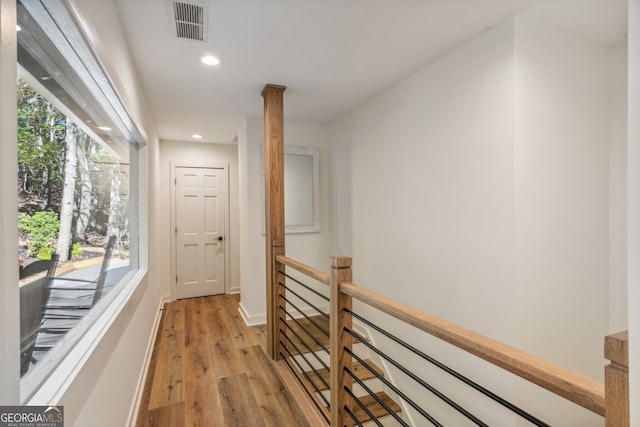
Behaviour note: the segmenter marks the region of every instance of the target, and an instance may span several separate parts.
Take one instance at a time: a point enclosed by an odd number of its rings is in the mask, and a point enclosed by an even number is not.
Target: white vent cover
[[[205,41],[207,36],[206,31],[207,11],[206,2],[198,0],[171,0],[172,13],[172,17],[175,24],[176,36],[179,38],[200,41]]]

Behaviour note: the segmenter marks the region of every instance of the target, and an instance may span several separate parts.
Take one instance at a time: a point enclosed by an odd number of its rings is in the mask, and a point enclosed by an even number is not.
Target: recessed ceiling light
[[[220,62],[220,60],[214,56],[210,55],[204,55],[200,57],[201,62],[207,65],[218,65]]]
[[[104,131],[111,131],[112,129],[110,127],[104,126],[99,126],[96,128]]]
[[[193,133],[192,138],[197,139],[202,139],[203,137],[203,135],[199,134],[194,134]]]
[[[16,31],[21,31],[21,27],[18,25],[16,25]]]

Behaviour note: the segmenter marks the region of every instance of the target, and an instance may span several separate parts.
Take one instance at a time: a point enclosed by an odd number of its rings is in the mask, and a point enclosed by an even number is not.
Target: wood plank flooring
[[[269,427],[306,427],[308,423],[295,402],[284,387],[265,353],[266,341],[263,327],[247,327],[238,312],[239,295],[222,295],[182,300],[169,303],[165,306],[158,332],[137,420],[136,427],[226,426]]]

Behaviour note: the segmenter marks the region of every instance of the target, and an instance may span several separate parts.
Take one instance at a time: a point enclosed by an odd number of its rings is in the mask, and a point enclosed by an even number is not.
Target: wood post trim
[[[610,360],[610,364],[605,367],[605,423],[606,427],[630,427],[629,406],[628,352],[628,331],[605,336],[604,354],[606,359]]]
[[[267,307],[267,350],[271,357],[276,360],[280,359],[279,342],[279,324],[280,312],[279,307],[283,302],[284,289],[277,284],[278,277],[283,266],[277,262],[276,257],[285,254],[284,193],[284,135],[283,94],[286,87],[277,85],[267,84],[261,93],[264,99],[264,139],[265,226]]]
[[[345,369],[352,370],[352,358],[343,348],[352,349],[353,339],[344,329],[352,330],[352,317],[345,313],[344,308],[352,310],[352,298],[340,291],[341,282],[352,282],[352,259],[347,257],[333,257],[330,277],[330,374],[331,396],[330,406],[331,418],[331,426],[343,427],[352,425],[352,420],[344,409],[345,406],[352,410],[353,406],[345,388],[351,390],[353,381]]]

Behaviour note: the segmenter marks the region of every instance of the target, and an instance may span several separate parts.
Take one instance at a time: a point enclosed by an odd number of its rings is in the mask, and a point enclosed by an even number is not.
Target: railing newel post
[[[609,360],[610,364],[605,367],[605,427],[630,427],[629,408],[628,347],[628,331],[605,336],[604,352],[605,358]]]
[[[352,317],[345,313],[345,309],[352,310],[352,297],[341,292],[340,284],[344,282],[352,283],[352,259],[348,257],[332,257],[330,280],[330,374],[331,396],[330,401],[331,427],[349,427],[353,425],[352,421],[343,408],[348,407],[351,411],[354,407],[345,389],[351,390],[353,381],[351,377],[345,370],[352,371],[352,358],[344,349],[352,350],[353,338],[344,331],[352,329]]]
[[[278,255],[285,255],[284,185],[284,138],[283,93],[287,87],[267,84],[261,93],[264,99],[264,150],[265,220],[266,266],[267,310],[267,350],[272,359],[280,360],[280,335],[279,330],[281,323],[279,306],[285,301],[280,297],[283,291],[278,284],[281,265],[276,259]]]

